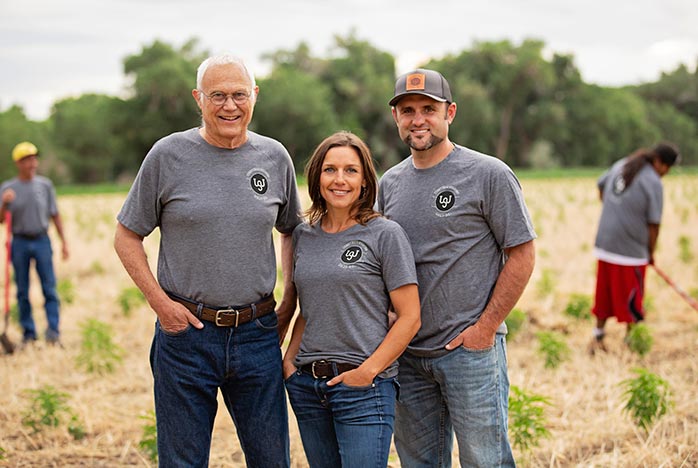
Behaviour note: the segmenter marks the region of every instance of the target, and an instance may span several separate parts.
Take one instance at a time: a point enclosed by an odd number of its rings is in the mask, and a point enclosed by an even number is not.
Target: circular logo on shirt
[[[268,187],[268,183],[267,178],[262,173],[256,173],[251,176],[250,181],[251,186],[254,191],[260,195],[266,193]]]
[[[613,184],[613,192],[617,195],[619,195],[623,193],[626,187],[625,181],[622,175],[619,175],[614,179]]]
[[[341,261],[346,264],[351,264],[355,263],[360,259],[362,255],[362,251],[360,247],[355,245],[345,249],[341,256]]]
[[[454,206],[455,202],[455,195],[453,191],[449,190],[444,190],[439,192],[436,196],[435,203],[437,210],[444,212],[448,211]]]

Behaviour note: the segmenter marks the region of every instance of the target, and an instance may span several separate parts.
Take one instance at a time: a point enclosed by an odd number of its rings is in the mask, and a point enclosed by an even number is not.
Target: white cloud
[[[691,68],[695,68],[698,56],[698,40],[690,40],[678,38],[671,38],[654,43],[647,49],[647,54],[660,70],[666,70],[674,68],[681,63],[688,65]]]
[[[670,71],[682,62],[694,66],[698,55],[698,10],[694,0],[615,0],[558,1],[548,0],[502,0],[486,3],[457,0],[438,0],[438,15],[434,5],[426,5],[423,0],[258,0],[252,4],[206,0],[98,0],[24,0],[20,1],[0,0],[0,111],[14,103],[21,104],[32,118],[46,118],[53,100],[90,91],[117,95],[126,84],[122,61],[126,56],[139,53],[143,47],[158,39],[178,47],[191,38],[199,38],[201,47],[213,53],[230,52],[243,57],[260,76],[266,72],[267,64],[261,60],[262,54],[282,49],[295,49],[301,41],[307,42],[314,55],[327,56],[335,35],[345,36],[354,29],[358,38],[395,55],[397,72],[405,71],[433,57],[438,58],[472,47],[473,42],[509,39],[516,44],[526,38],[542,39],[546,45],[546,55],[557,52],[573,54],[585,80],[605,85],[621,85],[657,79],[662,71]]]

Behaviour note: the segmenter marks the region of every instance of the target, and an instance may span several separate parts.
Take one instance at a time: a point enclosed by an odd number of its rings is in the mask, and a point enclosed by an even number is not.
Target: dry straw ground
[[[518,306],[528,315],[523,328],[508,344],[511,383],[531,392],[549,397],[552,405],[545,410],[551,437],[529,452],[515,451],[521,466],[669,467],[698,466],[698,403],[695,397],[698,383],[698,315],[652,271],[648,271],[647,288],[650,308],[646,322],[656,342],[651,353],[642,359],[623,345],[624,328],[612,321],[608,328],[608,353],[592,356],[587,353],[592,323],[572,319],[562,314],[572,295],[593,293],[595,262],[590,252],[600,208],[593,179],[523,180],[525,195],[539,235],[537,263],[533,278]],[[75,301],[62,307],[63,348],[45,346],[43,342],[15,354],[0,356],[0,449],[0,466],[152,466],[148,457],[138,449],[145,422],[141,417],[153,408],[148,357],[154,315],[143,305],[126,318],[116,300],[121,292],[132,285],[111,248],[115,217],[124,195],[64,196],[59,199],[73,254],[68,262],[57,261],[57,275],[75,286]],[[665,212],[656,261],[684,288],[694,294],[698,287],[698,178],[694,176],[670,176],[665,179]],[[670,382],[674,403],[672,410],[645,434],[623,413],[622,380],[633,376],[632,368],[645,367]],[[77,442],[67,431],[67,423],[34,434],[20,422],[30,403],[25,391],[50,385],[70,395],[68,403],[81,421],[88,435]],[[115,342],[125,350],[124,359],[114,373],[103,376],[87,373],[75,365],[81,342],[80,326],[87,318],[96,318],[113,326]],[[245,466],[230,420],[222,405],[214,428],[211,467]],[[538,348],[536,332],[550,329],[563,334],[572,351],[571,357],[555,370],[545,369]],[[293,467],[306,466],[295,423],[291,417]],[[32,296],[39,328],[45,326],[38,289],[35,282]],[[157,252],[157,235],[146,240],[146,248],[153,262]],[[16,324],[9,331],[15,343],[20,337]],[[400,466],[394,452],[389,466]]]

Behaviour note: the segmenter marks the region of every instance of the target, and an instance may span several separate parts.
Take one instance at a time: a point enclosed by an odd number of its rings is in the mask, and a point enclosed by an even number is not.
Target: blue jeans
[[[364,387],[351,387],[341,383],[331,387],[327,385],[327,379],[315,379],[310,375],[297,371],[288,378],[285,382],[291,404],[297,420],[306,457],[311,468],[356,468],[387,467],[395,415],[395,402],[397,390],[395,379],[386,379],[376,378],[372,385]]]
[[[30,274],[31,261],[34,260],[37,273],[40,279],[42,290],[45,300],[45,308],[48,325],[47,336],[51,335],[52,338],[57,338],[59,333],[59,300],[56,288],[56,280],[53,267],[51,242],[47,234],[34,239],[28,239],[17,236],[13,237],[11,249],[12,261],[17,289],[17,299],[19,310],[20,325],[23,329],[24,339],[37,339],[37,334],[35,324],[32,315],[32,308],[29,298]]]
[[[204,322],[204,328],[199,330],[190,326],[182,332],[174,335],[165,333],[157,322],[151,350],[150,360],[153,373],[159,462],[162,467],[204,467],[208,465],[212,432],[217,409],[217,393],[220,388],[226,406],[233,420],[248,468],[290,467],[288,419],[287,406],[283,383],[281,357],[278,341],[276,313],[270,313],[238,327],[218,327],[210,322]]]
[[[458,443],[461,467],[489,467],[516,466],[507,436],[509,383],[507,373],[505,336],[497,333],[494,346],[483,350],[471,350],[460,347],[443,356],[435,358],[418,357],[405,353],[399,360],[399,378],[401,391],[396,413],[395,442],[402,466],[406,468],[425,467],[450,467],[454,430]]]

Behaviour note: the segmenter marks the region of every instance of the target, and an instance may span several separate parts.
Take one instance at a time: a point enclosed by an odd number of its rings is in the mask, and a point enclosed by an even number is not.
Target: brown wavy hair
[[[666,142],[662,142],[650,149],[644,148],[638,149],[629,156],[622,169],[622,176],[626,187],[629,187],[636,175],[645,164],[651,164],[653,161],[658,160],[670,167],[674,165],[680,158],[678,149],[674,144]]]
[[[365,186],[361,191],[360,196],[353,206],[358,210],[354,216],[357,222],[363,225],[380,214],[373,209],[376,201],[377,191],[377,177],[370,149],[359,137],[348,131],[339,131],[324,139],[314,151],[305,168],[305,173],[307,180],[309,193],[312,203],[305,213],[309,223],[312,225],[318,222],[327,211],[326,202],[320,192],[320,178],[325,157],[329,150],[335,147],[350,147],[354,149],[359,157],[361,164]]]

